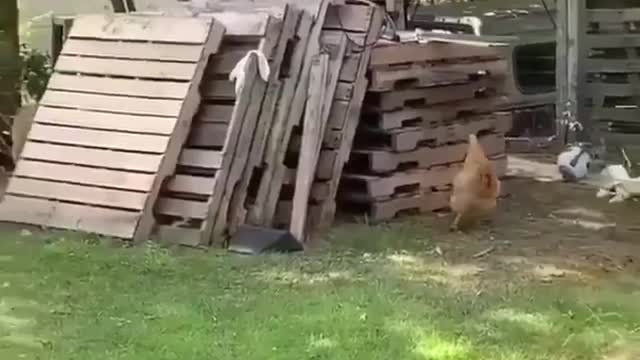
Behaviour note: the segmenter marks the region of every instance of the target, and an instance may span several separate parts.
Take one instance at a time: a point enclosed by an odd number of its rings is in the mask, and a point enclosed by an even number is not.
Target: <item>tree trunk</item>
[[[1,0],[0,3],[0,114],[9,115],[14,115],[20,105],[20,95],[19,88],[21,76],[19,50],[18,27],[19,25],[17,0]]]

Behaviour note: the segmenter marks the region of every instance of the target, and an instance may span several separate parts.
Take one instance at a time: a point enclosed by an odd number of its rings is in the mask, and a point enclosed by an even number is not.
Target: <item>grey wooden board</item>
[[[303,48],[297,39],[308,35],[312,23],[311,15],[291,6],[284,18],[282,30],[276,47],[277,51],[272,61],[272,71],[260,112],[260,117],[252,141],[249,156],[242,177],[233,194],[229,210],[229,216],[227,230],[229,235],[233,235],[238,227],[246,222],[248,211],[247,199],[250,182],[256,172],[262,166],[261,162],[263,158],[270,130],[274,122],[278,103],[288,97],[284,90],[295,91],[295,86],[285,86],[290,83],[294,85],[302,63]],[[291,56],[286,60],[287,50],[294,45],[293,51],[287,55]]]
[[[274,204],[267,198],[272,195],[274,187],[279,189],[279,186],[270,186],[273,180],[276,184],[281,183],[283,169],[282,165],[293,126],[299,124],[304,108],[304,98],[307,86],[311,59],[309,54],[316,54],[319,50],[319,40],[321,33],[321,28],[329,2],[322,0],[317,13],[312,13],[315,19],[320,19],[313,24],[310,34],[302,34],[300,43],[306,46],[302,52],[303,60],[299,74],[294,82],[287,83],[283,92],[289,96],[280,104],[276,119],[270,132],[263,162],[265,167],[256,199],[248,214],[248,222],[253,225],[269,225],[275,209],[268,209],[266,204]]]

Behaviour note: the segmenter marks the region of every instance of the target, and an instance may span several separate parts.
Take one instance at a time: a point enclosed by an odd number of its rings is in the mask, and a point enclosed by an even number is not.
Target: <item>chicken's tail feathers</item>
[[[477,136],[474,134],[470,134],[468,137],[468,142],[469,142],[468,146],[467,155],[465,159],[465,164],[480,163],[484,163],[489,161],[486,156],[483,149],[478,140]]]

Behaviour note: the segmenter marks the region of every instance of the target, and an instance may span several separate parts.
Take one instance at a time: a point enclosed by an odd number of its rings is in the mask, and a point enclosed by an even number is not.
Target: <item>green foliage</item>
[[[37,49],[33,48],[26,44],[22,44],[20,50],[20,55],[22,63],[22,91],[24,102],[39,101],[43,95],[52,72],[51,58],[48,54]]]

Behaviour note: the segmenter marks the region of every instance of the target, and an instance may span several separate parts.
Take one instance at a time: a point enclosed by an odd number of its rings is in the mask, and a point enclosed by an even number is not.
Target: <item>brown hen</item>
[[[493,164],[486,156],[481,146],[478,142],[476,135],[472,134],[469,137],[469,146],[462,170],[454,177],[453,184],[453,191],[450,200],[450,206],[452,210],[456,215],[455,219],[451,225],[451,230],[456,231],[463,222],[466,223],[491,214],[497,205],[497,198],[500,192],[500,182],[497,176]]]

